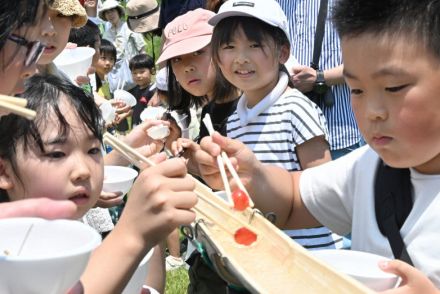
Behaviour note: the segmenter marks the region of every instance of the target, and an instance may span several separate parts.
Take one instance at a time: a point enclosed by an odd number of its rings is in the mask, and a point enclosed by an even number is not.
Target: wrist
[[[319,69],[317,70],[316,71],[316,78],[315,83],[313,89],[314,92],[318,94],[322,94],[326,93],[328,89],[328,85],[327,85],[325,80],[324,71]]]

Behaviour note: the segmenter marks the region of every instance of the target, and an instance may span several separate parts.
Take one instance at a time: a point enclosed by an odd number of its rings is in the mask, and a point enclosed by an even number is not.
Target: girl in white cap
[[[229,118],[227,124],[227,136],[241,141],[251,148],[261,162],[280,166],[290,171],[306,169],[331,160],[326,122],[321,110],[298,90],[294,89],[284,64],[288,60],[290,53],[290,43],[286,16],[279,5],[275,0],[255,0],[243,1],[229,0],[222,5],[217,15],[210,19],[209,23],[214,25],[212,40],[213,60],[222,74],[218,76],[243,91],[235,111]],[[306,248],[315,249],[335,248],[342,245],[342,239],[324,227],[310,229],[285,231],[289,236]]]

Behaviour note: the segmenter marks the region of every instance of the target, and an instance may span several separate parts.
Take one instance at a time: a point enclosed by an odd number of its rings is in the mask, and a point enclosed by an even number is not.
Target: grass
[[[168,271],[166,275],[166,282],[165,293],[168,294],[183,294],[187,292],[187,287],[189,283],[189,279],[188,277],[187,270],[183,268],[182,268],[177,269],[172,271]]]

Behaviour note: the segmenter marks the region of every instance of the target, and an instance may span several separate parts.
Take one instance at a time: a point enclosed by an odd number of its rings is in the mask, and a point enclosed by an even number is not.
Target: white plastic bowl
[[[64,49],[54,60],[55,65],[70,78],[73,83],[78,76],[86,76],[88,69],[91,65],[93,57],[95,53],[95,49],[88,47],[78,47],[71,49]]]
[[[377,291],[382,291],[393,288],[395,287],[398,279],[399,278],[395,275],[383,272],[378,266],[379,261],[389,260],[388,258],[370,253],[350,250],[333,250],[323,250],[311,251],[312,254],[338,271],[346,274],[357,280],[371,289]]]
[[[153,126],[148,129],[147,132],[148,136],[153,139],[156,140],[160,140],[165,138],[170,134],[170,130],[168,126],[164,125],[156,125],[158,126]]]
[[[158,106],[159,107],[153,107],[149,106],[143,110],[140,115],[140,119],[143,121],[148,120],[158,120],[162,118],[164,112],[166,112],[166,109],[162,107]]]
[[[103,118],[106,123],[110,123],[113,122],[116,117],[116,110],[111,104],[109,101],[105,101],[99,106]]]
[[[132,168],[120,166],[104,166],[104,180],[103,191],[108,192],[121,192],[124,196],[128,192],[133,184],[134,180],[138,174],[138,172]]]
[[[137,100],[136,99],[132,94],[127,91],[122,89],[119,89],[114,91],[114,98],[117,100],[123,101],[125,104],[130,106],[131,107],[135,106],[137,104]]]
[[[66,293],[68,289],[75,285],[86,267],[90,254],[101,242],[101,237],[94,229],[78,221],[70,220],[46,220],[39,218],[12,218],[0,220],[0,293],[42,293],[51,294]]]
[[[151,249],[144,258],[143,258],[135,272],[124,289],[122,293],[123,294],[125,294],[140,293],[143,285],[145,284],[145,279],[147,275],[149,267],[149,262],[154,251],[154,249]]]

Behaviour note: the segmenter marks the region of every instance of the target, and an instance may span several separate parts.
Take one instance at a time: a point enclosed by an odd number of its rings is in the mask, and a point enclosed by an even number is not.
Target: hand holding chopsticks
[[[229,204],[234,205],[234,201],[232,198],[232,194],[228,179],[227,180],[226,172],[224,166],[226,163],[227,168],[237,184],[238,188],[245,193],[248,199],[249,205],[250,207],[254,207],[254,204],[240,178],[233,166],[226,153],[222,150],[221,155],[217,156],[217,161],[222,179],[224,184],[225,190]],[[209,114],[206,114],[203,120],[203,122],[207,128],[210,135],[214,134],[214,130],[211,119]]]

